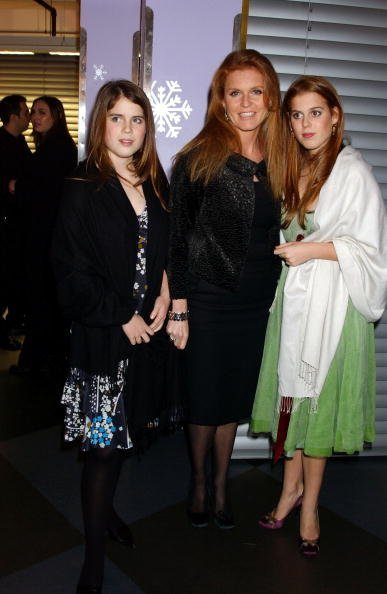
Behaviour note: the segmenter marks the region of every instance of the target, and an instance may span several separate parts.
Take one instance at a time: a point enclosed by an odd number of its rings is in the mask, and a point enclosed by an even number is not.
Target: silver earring
[[[230,121],[229,115],[228,114],[225,108],[224,111],[225,119],[228,121]]]

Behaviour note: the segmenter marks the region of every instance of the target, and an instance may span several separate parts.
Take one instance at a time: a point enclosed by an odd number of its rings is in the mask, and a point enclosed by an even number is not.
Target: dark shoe
[[[25,335],[26,328],[24,322],[20,322],[22,323],[14,324],[16,325],[11,324],[10,333],[11,335],[16,336],[20,336]]]
[[[320,550],[320,540],[319,538],[312,540],[302,539],[300,536],[299,543],[299,549],[301,554],[306,557],[313,557],[317,556]]]
[[[230,513],[226,513],[224,510],[220,510],[214,514],[214,522],[217,527],[221,529],[231,529],[235,527],[235,523],[233,517]]]
[[[196,528],[203,528],[208,526],[209,522],[209,513],[207,512],[194,512],[189,509],[187,509],[187,514],[192,526]]]
[[[47,366],[39,366],[30,367],[14,364],[9,367],[9,373],[12,375],[16,375],[20,377],[31,378],[37,379],[42,378],[47,379],[51,377],[51,369]]]
[[[102,594],[102,590],[101,587],[98,587],[83,585],[78,584],[76,594]]]
[[[0,348],[5,350],[14,351],[20,350],[22,346],[22,343],[12,336],[8,337],[4,337],[0,342]]]
[[[9,367],[9,373],[13,375],[17,375],[21,377],[27,377],[32,375],[33,373],[33,369],[29,367],[26,367],[15,364],[14,364]]]
[[[210,507],[210,495],[209,491],[208,486],[206,486],[205,499],[203,503],[203,512],[196,512],[192,511],[192,507],[194,507],[194,499],[193,494],[194,488],[192,483],[188,496],[186,512],[192,527],[197,528],[203,528],[208,526],[210,517],[209,511]]]
[[[135,548],[135,545],[133,541],[133,537],[130,528],[126,524],[122,523],[119,527],[109,528],[107,530],[108,535],[110,539],[120,544],[129,548]]]

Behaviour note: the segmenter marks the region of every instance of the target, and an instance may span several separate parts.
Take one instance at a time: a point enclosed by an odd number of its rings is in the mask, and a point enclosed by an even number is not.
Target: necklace
[[[137,216],[141,215],[144,210],[145,206],[145,197],[142,190],[138,189],[133,183],[126,178],[119,176],[120,181],[128,199],[132,206]]]
[[[129,189],[134,191],[135,193],[134,197],[139,198],[143,200],[144,199],[144,195],[141,187],[141,190],[136,186],[129,180],[125,178],[121,177],[120,176],[120,180],[125,190],[125,186],[129,191]]]

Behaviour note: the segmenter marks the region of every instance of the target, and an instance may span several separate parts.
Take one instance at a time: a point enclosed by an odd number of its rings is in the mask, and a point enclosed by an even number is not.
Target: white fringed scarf
[[[306,242],[333,242],[339,261],[311,260],[299,266],[289,268],[284,290],[283,313],[278,371],[279,379],[279,395],[285,397],[318,399],[339,342],[346,314],[349,296],[357,310],[370,322],[378,320],[382,315],[386,304],[387,290],[387,218],[380,191],[369,166],[358,151],[349,146],[341,151],[329,177],[321,190],[314,218],[315,231],[305,238]]]

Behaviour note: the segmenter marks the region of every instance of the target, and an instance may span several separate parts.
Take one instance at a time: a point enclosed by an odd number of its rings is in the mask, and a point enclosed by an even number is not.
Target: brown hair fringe
[[[152,109],[149,101],[143,90],[131,81],[121,79],[107,82],[98,91],[91,116],[87,144],[87,167],[98,169],[98,176],[102,183],[109,178],[117,175],[110,160],[105,142],[106,115],[122,96],[140,106],[144,113],[146,129],[145,139],[142,148],[134,154],[128,170],[134,172],[139,179],[136,185],[141,185],[146,179],[150,178],[155,192],[165,210],[167,207],[163,195],[163,189],[166,183],[166,178],[157,154],[155,139],[155,130]]]

